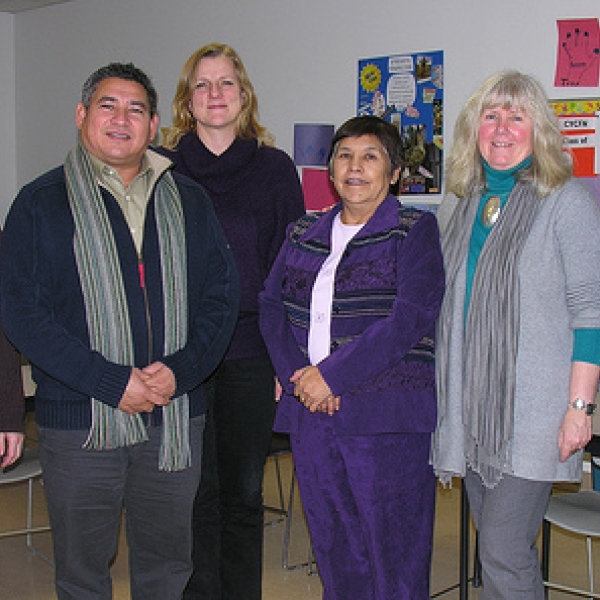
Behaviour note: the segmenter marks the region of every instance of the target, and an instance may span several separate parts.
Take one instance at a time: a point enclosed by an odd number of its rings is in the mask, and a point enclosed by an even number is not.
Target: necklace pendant
[[[482,223],[488,228],[493,226],[497,221],[500,213],[501,207],[501,200],[499,196],[490,196],[484,205],[481,216]]]

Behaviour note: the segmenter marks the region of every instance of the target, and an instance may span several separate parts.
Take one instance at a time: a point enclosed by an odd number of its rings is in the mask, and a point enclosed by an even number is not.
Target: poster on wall
[[[600,27],[598,18],[590,18],[588,19],[570,19],[557,21],[558,35],[558,41],[555,80],[554,87],[598,87],[600,77]]]
[[[600,174],[598,167],[600,134],[599,128],[600,108],[600,98],[597,99],[584,99],[552,100],[550,104],[558,118],[565,148],[569,149],[573,157],[574,167],[574,174],[578,177],[591,177]]]
[[[410,54],[401,54],[358,60],[358,90],[357,115],[376,115],[386,119],[398,127],[401,136],[404,167],[401,193],[423,195],[441,193],[443,165],[443,50]]]
[[[588,186],[600,203],[600,98],[590,98],[588,99],[575,99],[553,100],[549,102],[558,118],[565,149],[568,149],[573,159],[574,175],[582,179]]]

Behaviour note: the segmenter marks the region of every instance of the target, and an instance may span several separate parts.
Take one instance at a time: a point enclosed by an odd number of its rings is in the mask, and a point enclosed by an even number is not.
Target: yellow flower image
[[[379,86],[381,82],[381,73],[380,69],[376,66],[372,64],[367,64],[362,70],[360,76],[360,80],[362,88],[366,91],[372,92],[376,90]]]

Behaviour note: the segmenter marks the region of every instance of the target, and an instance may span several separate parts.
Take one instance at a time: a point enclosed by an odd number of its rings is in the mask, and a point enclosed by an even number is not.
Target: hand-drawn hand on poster
[[[396,55],[360,60],[358,67],[358,114],[374,114],[391,122],[399,128],[403,146],[403,158],[405,166],[403,173],[401,192],[405,194],[432,194],[441,192],[443,164],[443,51]]]
[[[584,19],[562,20],[557,21],[558,33],[558,42],[556,72],[554,86],[559,87],[597,87],[599,83],[600,71],[600,29],[598,19]]]

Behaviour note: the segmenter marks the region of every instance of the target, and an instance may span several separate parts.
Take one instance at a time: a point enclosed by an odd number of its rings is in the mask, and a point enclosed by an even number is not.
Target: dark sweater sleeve
[[[90,349],[89,345],[69,331],[67,326],[58,320],[57,314],[64,310],[56,299],[57,273],[58,265],[50,259],[60,250],[62,256],[72,256],[72,244],[64,230],[63,220],[49,210],[60,211],[55,198],[59,195],[54,185],[42,189],[29,185],[21,191],[12,205],[6,220],[2,246],[0,250],[0,288],[3,325],[7,337],[34,366],[44,372],[46,383],[52,379],[78,393],[89,396],[116,407],[120,401],[130,377],[131,368],[108,361],[99,353]],[[74,314],[70,318],[75,321],[79,316]],[[73,287],[72,295],[79,291]],[[69,206],[63,201],[60,206]]]
[[[6,338],[0,321],[0,432],[22,432],[24,427],[24,404],[22,378],[19,354]]]
[[[269,270],[273,264],[285,239],[288,226],[305,214],[305,207],[303,194],[296,167],[290,158],[283,151],[278,151],[280,160],[278,172],[272,186],[273,210],[277,222],[274,228],[270,243],[268,260]]]

